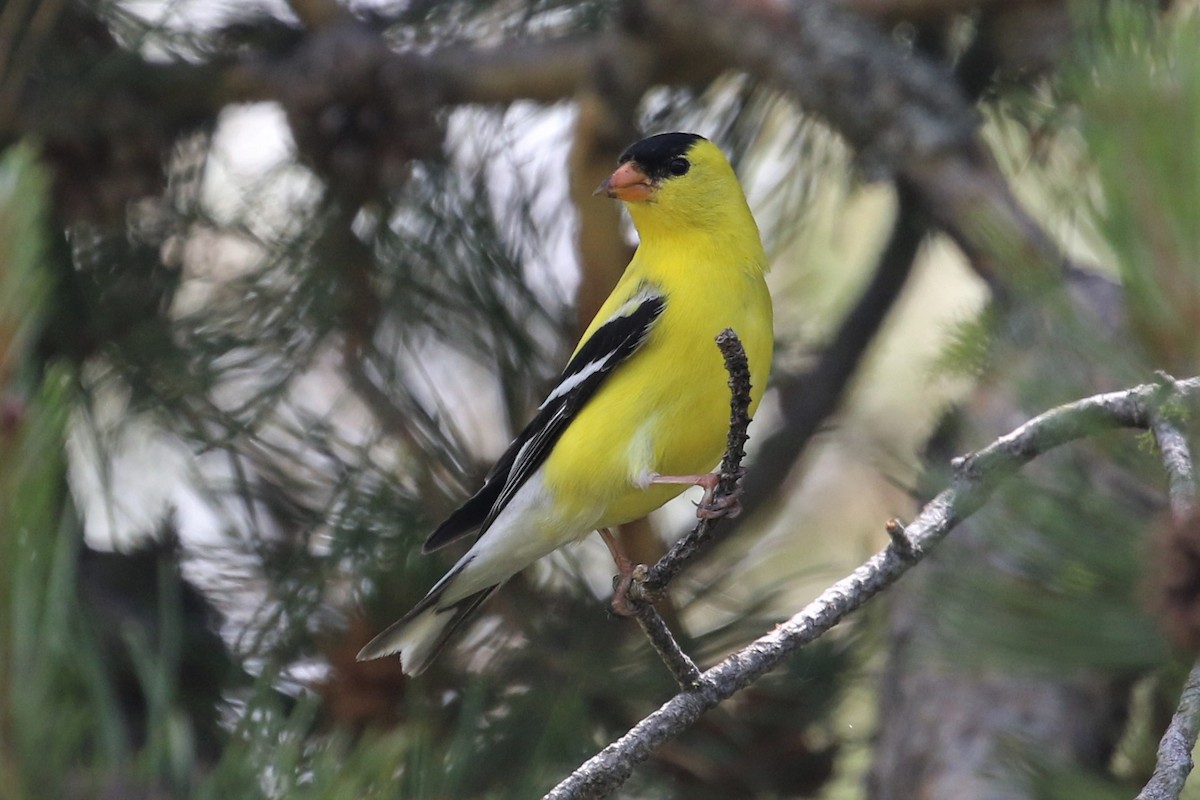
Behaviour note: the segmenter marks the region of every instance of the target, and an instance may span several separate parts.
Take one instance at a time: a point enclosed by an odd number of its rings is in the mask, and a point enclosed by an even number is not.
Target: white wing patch
[[[579,371],[566,377],[549,395],[539,407],[539,411],[552,402],[568,394],[589,377],[605,370],[616,353],[610,352],[600,360],[589,362]]]

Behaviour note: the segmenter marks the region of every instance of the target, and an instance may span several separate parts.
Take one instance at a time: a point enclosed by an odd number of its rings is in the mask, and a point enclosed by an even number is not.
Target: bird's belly
[[[646,485],[650,474],[675,475],[709,472],[716,466],[724,449],[728,425],[729,393],[721,372],[715,380],[702,380],[693,370],[681,374],[667,364],[656,365],[659,353],[647,353],[649,363],[638,365],[661,375],[681,375],[674,381],[651,382],[631,380],[633,374],[615,374],[579,414],[556,444],[546,472],[547,485],[565,506],[577,505],[571,512],[595,518],[595,528],[616,525],[644,516],[687,489],[686,485]],[[709,346],[719,359],[715,346]]]

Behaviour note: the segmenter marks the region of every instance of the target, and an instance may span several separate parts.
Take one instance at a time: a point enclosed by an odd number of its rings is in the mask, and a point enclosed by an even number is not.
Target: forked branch
[[[981,506],[1000,483],[1036,457],[1066,443],[1118,428],[1150,430],[1161,409],[1182,406],[1200,395],[1200,377],[1139,386],[1132,389],[1089,397],[1045,412],[977,452],[955,459],[952,485],[930,501],[903,531],[893,525],[893,542],[784,623],[701,674],[691,688],[680,692],[572,773],[545,796],[546,800],[575,800],[603,797],[622,784],[656,748],[685,730],[704,713],[780,664],[785,657],[804,645],[814,641],[917,564],[955,527]],[[1179,717],[1196,705],[1200,684],[1194,671]],[[1171,794],[1142,794],[1158,800]]]

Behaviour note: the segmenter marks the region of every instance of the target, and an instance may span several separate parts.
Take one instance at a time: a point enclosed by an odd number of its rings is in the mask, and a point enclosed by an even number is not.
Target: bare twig
[[[769,504],[823,422],[835,412],[851,379],[855,375],[864,356],[907,282],[920,244],[927,230],[917,199],[907,187],[899,185],[897,215],[887,244],[880,256],[874,274],[813,367],[800,373],[777,376],[773,381],[783,419],[781,425],[761,442],[756,453],[756,479],[747,483],[743,500],[752,515]],[[742,524],[743,518],[732,522],[733,527]]]
[[[667,584],[683,567],[708,547],[713,540],[713,528],[719,518],[702,517],[688,534],[683,537],[652,567],[639,564],[623,591],[643,630],[669,670],[684,691],[694,688],[700,675],[698,668],[681,648],[653,604],[660,601]],[[742,344],[734,331],[725,328],[716,338],[716,343],[722,354],[729,377],[730,397],[730,423],[726,449],[719,471],[719,481],[713,497],[714,504],[726,498],[735,498],[740,492],[739,481],[742,474],[741,462],[745,455],[744,447],[748,437],[750,394],[751,387],[748,361]],[[614,597],[614,607],[619,600]]]
[[[896,213],[887,243],[880,254],[874,273],[853,307],[847,313],[812,368],[798,374],[777,376],[774,383],[783,423],[760,443],[756,455],[756,479],[745,486],[744,503],[758,513],[767,507],[822,424],[837,410],[846,388],[906,284],[930,225],[921,198],[906,181],[896,182]],[[954,76],[971,102],[978,100],[989,85],[996,65],[986,44],[977,36],[955,65]],[[921,50],[932,58],[942,58],[945,42],[927,42]],[[733,529],[744,523],[745,517],[732,521]]]
[[[692,660],[680,647],[663,619],[652,605],[647,602],[636,605],[636,617],[647,637],[676,680],[682,690],[686,691],[695,687],[700,677],[700,671]]]
[[[1155,769],[1150,779],[1138,796],[1136,800],[1177,800],[1194,765],[1191,754],[1200,732],[1200,661],[1191,670],[1184,685],[1178,707],[1159,744]],[[1168,375],[1160,374],[1164,396],[1151,415],[1151,429],[1157,443],[1169,482],[1168,494],[1173,521],[1182,525],[1197,513],[1195,472],[1187,438],[1178,423],[1178,410],[1172,402],[1178,389],[1178,383]]]
[[[735,497],[740,490],[738,484],[742,474],[741,462],[745,455],[744,447],[748,437],[750,394],[750,374],[745,352],[735,332],[726,328],[716,338],[717,345],[721,350],[729,376],[730,396],[730,424],[726,451],[719,470],[720,479],[714,495],[714,501]],[[628,593],[635,604],[655,601],[673,577],[691,560],[708,548],[713,540],[713,530],[719,519],[703,518],[662,557],[659,562],[649,569],[641,581],[635,576]]]
[[[1182,522],[1195,514],[1197,509],[1196,475],[1188,442],[1175,417],[1177,409],[1172,408],[1169,403],[1165,403],[1154,411],[1151,428],[1158,446],[1169,481],[1168,495],[1173,518],[1178,522]],[[1160,375],[1164,388],[1169,394],[1175,382],[1170,376]]]
[[[1200,727],[1200,662],[1190,671],[1183,688],[1179,705],[1158,747],[1156,768],[1150,780],[1138,795],[1136,800],[1177,800],[1193,767],[1191,753],[1195,745]]]
[[[894,544],[878,553],[783,624],[705,672],[690,690],[681,692],[571,774],[546,795],[547,800],[561,800],[602,797],[624,782],[637,764],[647,759],[652,751],[690,726],[704,713],[779,664],[788,654],[816,639],[899,578],[930,551],[950,530],[980,507],[999,483],[1036,457],[1062,444],[1108,430],[1123,428],[1149,429],[1155,410],[1164,402],[1162,385],[1150,384],[1123,391],[1094,396],[1052,409],[974,453],[955,459],[953,484],[928,503],[902,533],[910,551],[902,556]],[[1167,393],[1167,400],[1178,401],[1200,395],[1200,377],[1175,382]],[[1189,703],[1196,702],[1195,693],[1184,695]]]

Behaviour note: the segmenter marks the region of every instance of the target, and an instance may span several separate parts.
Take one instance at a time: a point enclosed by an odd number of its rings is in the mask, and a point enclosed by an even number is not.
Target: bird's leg
[[[727,516],[731,518],[738,516],[741,512],[740,496],[742,492],[740,484],[736,485],[733,492],[715,500],[715,494],[720,478],[719,473],[706,473],[704,474],[673,476],[657,475],[651,478],[650,483],[695,485],[702,487],[704,491],[701,501],[697,506],[697,517],[701,519],[713,519]]]
[[[618,576],[614,578],[613,589],[613,595],[610,607],[615,614],[625,617],[635,617],[637,612],[630,602],[628,596],[628,590],[632,582],[635,565],[631,559],[625,554],[613,533],[608,528],[600,528],[598,532],[608,549],[614,561],[618,571]]]

